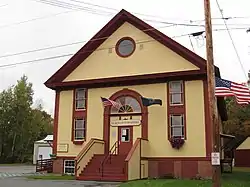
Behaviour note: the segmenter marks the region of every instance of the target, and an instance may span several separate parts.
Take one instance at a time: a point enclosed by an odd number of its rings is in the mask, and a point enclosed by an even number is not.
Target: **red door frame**
[[[127,155],[132,147],[133,145],[133,126],[120,126],[122,127],[118,127],[118,140],[119,144],[118,149],[118,154],[123,155]],[[121,130],[124,129],[129,129],[129,141],[125,142],[122,142],[121,139]]]
[[[148,109],[147,107],[142,105],[141,99],[141,95],[137,92],[133,90],[125,88],[113,94],[109,99],[114,100],[122,96],[130,96],[134,98],[139,102],[141,106],[142,112],[140,115],[142,116],[141,123],[141,138],[146,139],[148,139]],[[105,154],[109,154],[110,145],[110,114],[111,106],[108,106],[104,108],[103,125],[104,125],[103,130],[103,139],[105,142]]]

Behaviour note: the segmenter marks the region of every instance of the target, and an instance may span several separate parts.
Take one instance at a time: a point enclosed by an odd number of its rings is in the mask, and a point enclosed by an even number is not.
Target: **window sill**
[[[167,140],[171,141],[171,139],[176,138],[177,139],[181,139],[186,141],[187,140],[186,136],[182,137],[171,137],[173,136],[167,138],[169,139]]]
[[[79,109],[75,108],[75,111],[85,111],[86,109],[87,108]]]
[[[85,141],[86,140],[75,140],[74,139],[73,144],[78,145],[82,145]]]

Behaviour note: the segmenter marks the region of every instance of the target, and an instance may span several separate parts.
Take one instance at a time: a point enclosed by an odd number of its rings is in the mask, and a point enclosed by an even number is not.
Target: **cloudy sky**
[[[54,102],[54,92],[45,87],[43,83],[60,67],[89,39],[105,25],[119,10],[124,9],[134,14],[175,40],[205,58],[205,40],[204,35],[197,37],[189,36],[188,34],[204,30],[204,11],[203,0],[165,0],[143,1],[128,0],[124,1],[110,0],[4,0],[0,0],[0,90],[5,89],[14,84],[25,73],[28,77],[30,82],[32,82],[35,90],[35,100],[42,100],[44,107],[49,113],[53,114]],[[237,56],[223,21],[218,7],[215,0],[212,0],[211,4],[213,21],[213,28],[215,64],[219,67],[223,78],[238,82],[245,82],[247,79],[247,73],[250,68],[250,39],[250,33],[245,32],[250,28],[249,0],[242,0],[238,1],[232,0],[218,0],[225,17],[231,17],[226,21],[239,56],[239,59]],[[169,23],[174,23],[176,24],[169,27]],[[11,64],[17,64],[14,66],[8,66]]]

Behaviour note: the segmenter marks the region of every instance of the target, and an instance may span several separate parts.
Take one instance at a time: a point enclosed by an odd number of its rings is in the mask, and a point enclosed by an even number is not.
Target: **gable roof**
[[[200,68],[199,72],[206,73],[206,60],[202,58],[188,49],[167,36],[148,24],[130,13],[123,9],[119,13],[112,18],[104,27],[85,44],[76,54],[72,57],[53,75],[45,82],[46,86],[53,89],[57,83],[61,83],[70,73],[82,63],[84,63],[84,60],[95,50],[109,37],[123,24],[127,22],[131,24],[156,40],[173,51],[181,56],[185,59],[192,63],[196,66]]]

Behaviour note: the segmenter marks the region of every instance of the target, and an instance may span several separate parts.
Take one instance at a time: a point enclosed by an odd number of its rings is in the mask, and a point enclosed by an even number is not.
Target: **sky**
[[[24,74],[28,76],[29,81],[33,83],[35,103],[41,102],[45,110],[49,113],[53,115],[54,109],[54,102],[55,92],[44,86],[44,82],[64,64],[75,53],[118,12],[122,9],[124,9],[137,16],[167,35],[204,58],[206,57],[205,34],[195,37],[187,35],[204,30],[204,5],[202,0],[165,0],[143,1],[128,0],[124,1],[110,0],[0,0],[0,91],[6,89],[12,85]],[[245,32],[250,28],[249,0],[232,1],[224,0],[218,0],[220,7],[222,10],[224,17],[230,17],[226,22],[233,40],[234,46],[233,45],[215,0],[211,0],[212,19],[213,29],[214,59],[215,65],[220,68],[222,78],[236,82],[246,82],[248,70],[250,70],[250,33]],[[176,24],[169,27],[169,23]],[[9,64],[17,64],[12,66]]]

